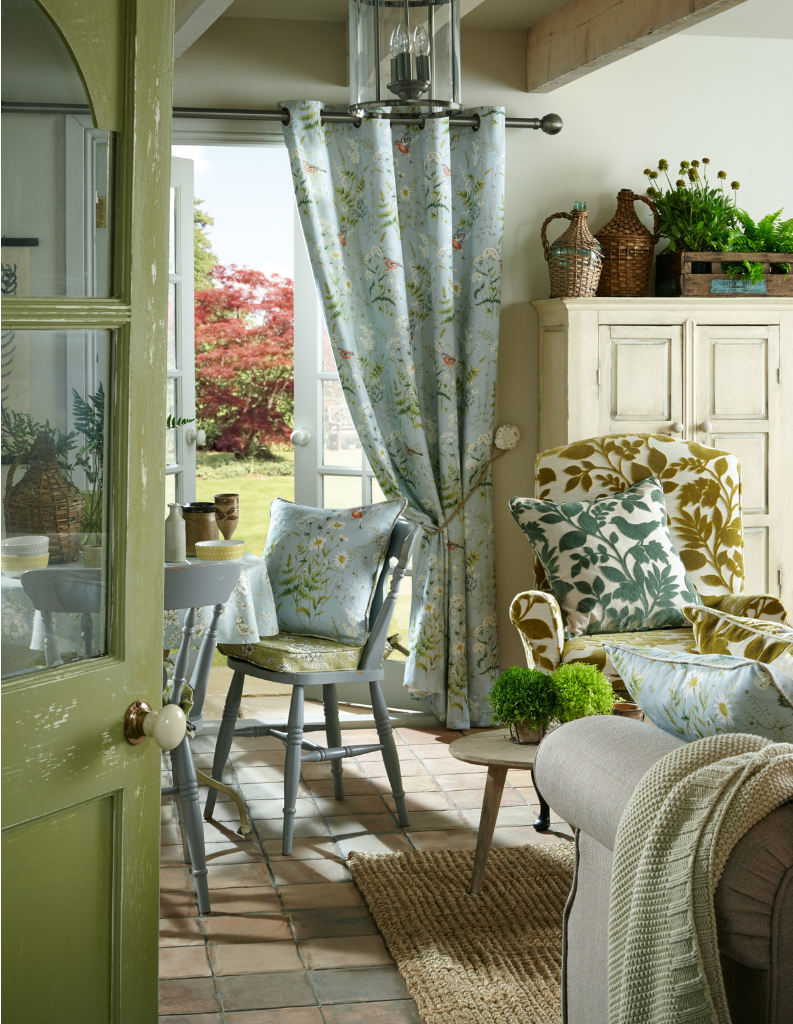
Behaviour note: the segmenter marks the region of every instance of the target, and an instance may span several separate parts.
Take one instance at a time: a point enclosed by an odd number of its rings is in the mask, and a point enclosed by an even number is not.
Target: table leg
[[[483,806],[480,820],[470,892],[475,895],[480,892],[483,882],[487,862],[508,768],[497,766],[489,766],[488,771]]]
[[[542,796],[536,785],[534,771],[532,768],[532,780],[539,803],[539,816],[533,824],[534,829],[538,831],[547,831],[550,826],[550,810],[549,806]]]

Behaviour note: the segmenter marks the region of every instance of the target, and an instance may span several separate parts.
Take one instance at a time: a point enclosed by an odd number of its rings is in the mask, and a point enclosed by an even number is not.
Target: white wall
[[[530,548],[511,518],[506,501],[514,494],[532,494],[538,411],[536,317],[530,301],[548,297],[548,277],[539,238],[541,222],[552,212],[571,209],[574,200],[587,200],[593,231],[612,217],[619,188],[645,189],[642,170],[664,156],[670,163],[704,156],[742,182],[740,198],[750,213],[758,216],[785,206],[793,216],[793,141],[789,101],[793,88],[793,41],[685,35],[665,40],[552,93],[531,95],[525,92],[525,31],[471,28],[462,32],[463,98],[466,105],[503,104],[512,116],[531,117],[553,111],[564,117],[565,129],[555,138],[524,130],[508,130],[503,290],[497,422],[517,423],[523,438],[518,448],[493,468],[502,667],[523,663],[522,648],[507,613],[513,595],[531,584]],[[318,98],[330,102],[346,102],[345,37],[340,23],[309,23],[223,18],[175,64],[175,101],[177,105],[267,107],[284,98]]]

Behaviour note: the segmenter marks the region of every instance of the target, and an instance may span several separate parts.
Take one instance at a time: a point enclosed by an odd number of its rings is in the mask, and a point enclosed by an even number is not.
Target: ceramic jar
[[[197,541],[210,540],[218,540],[219,536],[214,507],[214,503],[200,503],[196,502],[182,506],[182,512],[184,517],[186,540],[186,557],[196,557],[195,545]]]
[[[181,506],[177,504],[169,504],[170,513],[165,522],[165,562],[170,563],[184,562],[186,558],[186,536],[185,521],[182,515]]]

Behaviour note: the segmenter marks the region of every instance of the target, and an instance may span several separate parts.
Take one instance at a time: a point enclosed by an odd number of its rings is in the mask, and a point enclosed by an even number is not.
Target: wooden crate
[[[777,297],[793,297],[793,270],[787,275],[773,268],[776,263],[793,263],[793,254],[779,253],[744,253],[682,252],[659,254],[656,259],[655,295],[665,297],[692,296],[736,297],[762,295]],[[744,260],[763,263],[764,279],[754,284],[746,280],[721,273],[721,263],[726,262],[740,262]]]

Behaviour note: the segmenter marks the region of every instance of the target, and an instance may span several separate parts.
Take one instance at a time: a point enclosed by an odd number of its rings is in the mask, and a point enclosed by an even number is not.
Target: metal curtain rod
[[[173,107],[173,117],[195,119],[273,121],[287,124],[290,118],[287,109],[254,110],[217,108]],[[63,114],[90,114],[88,104],[14,102],[5,100],[2,104],[2,112],[54,113]],[[559,134],[564,123],[558,114],[547,114],[541,118],[521,118],[507,117],[504,124],[508,128],[525,128],[540,130],[549,135]],[[361,118],[349,114],[322,111],[321,120],[325,123],[338,123],[360,125]],[[449,124],[458,127],[468,127],[478,130],[480,123],[479,115],[453,116],[449,118]],[[419,116],[395,117],[382,118],[398,125],[424,125],[425,119]]]

